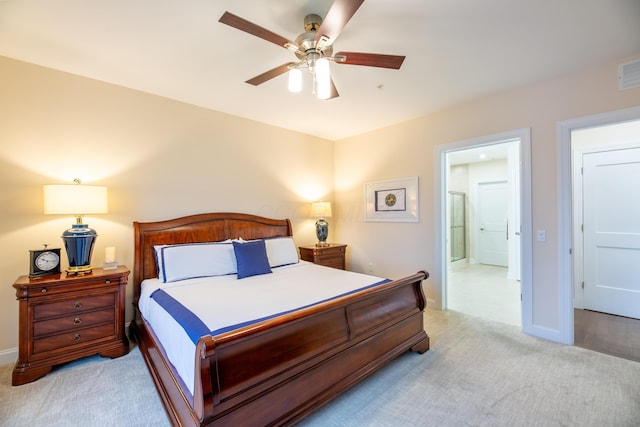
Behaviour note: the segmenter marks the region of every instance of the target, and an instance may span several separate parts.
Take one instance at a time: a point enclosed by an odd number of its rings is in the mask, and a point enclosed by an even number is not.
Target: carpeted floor
[[[14,365],[0,366],[0,426],[66,427],[71,426],[83,427],[118,426],[170,426],[169,422],[143,359],[137,347],[133,347],[131,353],[116,359],[102,358],[98,356],[85,358],[56,368],[50,373],[35,382],[15,387],[11,386],[11,373]]]
[[[431,338],[431,350],[423,355],[407,353],[373,376],[356,386],[331,404],[308,417],[301,425],[306,426],[594,426],[640,426],[640,363],[630,361],[575,347],[560,345],[523,334],[518,327],[471,317],[452,311],[444,312],[428,311],[426,324]]]
[[[467,316],[453,311],[442,312],[427,310],[426,328],[431,337],[431,350],[423,355],[407,353],[301,422],[303,427],[330,426],[640,426],[640,363],[614,357],[575,347],[565,346],[523,335],[517,327]],[[168,422],[138,348],[126,356],[113,360],[91,357],[62,366],[34,383],[16,387],[10,385],[12,365],[0,366],[0,426],[167,426]]]

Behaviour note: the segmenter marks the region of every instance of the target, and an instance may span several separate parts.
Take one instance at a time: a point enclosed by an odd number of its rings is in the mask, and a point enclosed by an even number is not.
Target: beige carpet
[[[15,387],[10,385],[13,365],[0,366],[0,426],[64,427],[68,426],[87,427],[112,426],[166,426],[170,425],[145,364],[136,346],[130,353],[114,360],[97,356],[85,358],[56,368],[50,373],[35,382]]]
[[[640,363],[614,357],[579,348],[552,343],[523,334],[518,327],[467,316],[453,311],[443,312],[428,311],[426,324],[431,338],[431,350],[423,355],[407,353],[379,372],[352,389],[331,404],[308,417],[301,425],[306,426],[595,426],[640,426]]]
[[[426,323],[431,339],[431,350],[423,355],[407,353],[374,375],[301,422],[301,426],[635,426],[640,425],[640,363],[613,357],[583,349],[556,344],[522,334],[517,327],[479,319],[453,312],[427,311]],[[10,385],[11,365],[0,366],[0,426],[164,426],[169,424],[138,349],[134,348],[128,356],[112,360],[93,357],[65,365],[34,383],[16,387]]]

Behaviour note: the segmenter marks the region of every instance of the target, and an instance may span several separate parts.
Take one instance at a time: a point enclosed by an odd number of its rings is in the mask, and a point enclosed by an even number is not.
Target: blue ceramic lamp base
[[[66,230],[62,236],[67,254],[69,263],[69,267],[66,271],[71,274],[83,274],[92,272],[91,259],[93,248],[97,235],[96,231],[91,229],[85,224],[74,224],[71,229]]]
[[[316,233],[318,240],[315,246],[328,246],[327,240],[328,234],[328,225],[327,221],[323,218],[319,218],[316,223]]]

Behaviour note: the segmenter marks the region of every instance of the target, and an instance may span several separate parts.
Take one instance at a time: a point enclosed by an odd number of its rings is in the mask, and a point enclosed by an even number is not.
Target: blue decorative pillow
[[[266,252],[266,248],[264,240],[246,241],[245,242],[233,241],[233,245],[237,264],[237,275],[238,279],[256,275],[267,274],[272,272]]]

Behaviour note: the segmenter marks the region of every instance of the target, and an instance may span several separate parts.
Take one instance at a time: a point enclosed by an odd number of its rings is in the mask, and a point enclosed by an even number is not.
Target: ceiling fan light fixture
[[[317,59],[315,65],[315,74],[316,78],[319,83],[323,84],[330,81],[331,76],[330,75],[330,68],[329,61],[326,57],[322,57]]]
[[[291,68],[288,73],[288,90],[296,93],[301,92],[302,88],[302,71],[298,68]]]
[[[326,99],[330,98],[331,94],[331,80],[329,60],[325,57],[321,57],[315,61],[314,78],[316,85],[316,93],[318,98],[322,99]]]
[[[330,98],[331,96],[331,87],[330,80],[325,82],[321,82],[322,81],[316,81],[316,94],[319,99],[321,99],[325,100]]]

